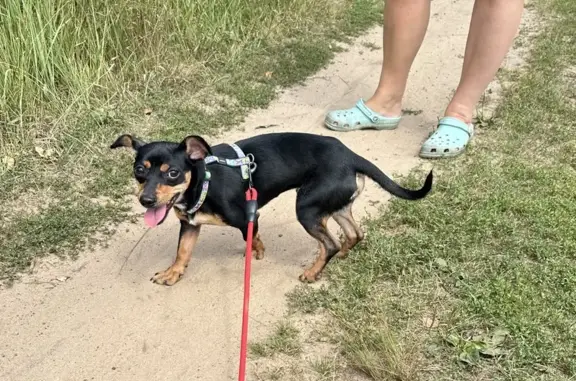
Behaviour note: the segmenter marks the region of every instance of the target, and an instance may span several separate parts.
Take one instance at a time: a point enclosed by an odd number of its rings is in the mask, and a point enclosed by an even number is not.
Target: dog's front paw
[[[260,237],[260,234],[258,234],[254,237],[253,246],[252,244],[253,249],[255,252],[255,258],[256,260],[260,260],[264,259],[265,247]]]
[[[302,282],[307,283],[313,283],[317,281],[321,278],[321,272],[316,272],[309,270],[305,270],[304,273],[299,276],[299,280]]]
[[[264,257],[265,252],[265,248],[263,246],[260,248],[255,250],[255,259],[258,260],[262,260]]]
[[[178,282],[184,273],[184,268],[172,266],[164,271],[159,272],[154,275],[150,280],[154,283],[158,284],[171,286]]]

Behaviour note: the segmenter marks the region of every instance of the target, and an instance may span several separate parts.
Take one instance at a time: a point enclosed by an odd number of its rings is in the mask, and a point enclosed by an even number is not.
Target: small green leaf
[[[472,345],[466,345],[463,349],[463,350],[459,355],[458,357],[460,361],[464,362],[471,365],[478,362],[480,358],[480,354],[478,350]]]
[[[460,343],[461,340],[460,339],[457,335],[453,334],[449,334],[445,339],[448,343],[455,347],[457,347]]]
[[[458,360],[465,363],[470,364],[471,364],[472,361],[471,360],[466,352],[461,352],[458,357]]]
[[[488,346],[486,342],[482,341],[471,341],[470,344],[472,346],[476,349],[474,350],[483,350],[487,348],[488,348]]]

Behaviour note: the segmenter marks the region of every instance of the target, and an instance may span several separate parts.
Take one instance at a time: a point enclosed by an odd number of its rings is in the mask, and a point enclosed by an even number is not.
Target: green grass
[[[333,372],[334,365],[330,358],[320,358],[310,362],[310,366],[317,376],[319,381],[334,379],[334,370]]]
[[[130,216],[126,201],[128,192],[131,153],[111,153],[107,147],[118,134],[128,132],[147,139],[180,139],[191,133],[210,135],[240,123],[250,109],[267,106],[275,96],[278,88],[298,83],[328,63],[342,42],[380,21],[382,2],[377,0],[220,0],[214,1],[48,0],[36,3],[7,0],[0,4],[0,122],[0,246],[0,280],[12,280],[35,259],[49,253],[65,256],[76,252],[96,233]]]
[[[287,322],[281,322],[277,324],[274,332],[264,341],[250,344],[250,353],[255,356],[260,357],[269,357],[275,354],[280,353],[288,355],[295,355],[301,352],[302,345],[299,339],[299,331],[294,326]]]
[[[532,42],[532,55],[524,70],[505,74],[509,84],[495,118],[482,124],[485,132],[477,138],[471,150],[459,159],[438,163],[434,192],[422,202],[393,201],[380,217],[367,223],[367,240],[345,260],[332,262],[328,269],[330,284],[318,290],[308,287],[299,288],[291,297],[292,307],[309,314],[321,308],[335,319],[333,337],[339,343],[348,364],[378,380],[567,380],[576,378],[576,213],[576,147],[574,136],[576,125],[576,2],[569,0],[542,0],[536,3],[540,16],[547,16],[549,22]],[[417,185],[423,174],[418,173],[406,181]]]

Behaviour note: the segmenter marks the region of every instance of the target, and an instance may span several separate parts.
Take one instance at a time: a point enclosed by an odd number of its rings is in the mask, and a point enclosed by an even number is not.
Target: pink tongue
[[[166,215],[167,213],[167,209],[166,205],[164,205],[157,208],[151,208],[147,209],[144,216],[144,220],[146,224],[147,225],[152,228],[158,225]]]

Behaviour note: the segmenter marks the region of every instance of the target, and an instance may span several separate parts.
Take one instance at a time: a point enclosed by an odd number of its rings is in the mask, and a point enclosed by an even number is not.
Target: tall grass
[[[26,139],[27,123],[81,108],[105,101],[128,85],[145,85],[153,71],[168,73],[179,67],[177,63],[184,62],[190,67],[216,67],[234,60],[243,50],[277,37],[284,37],[283,25],[289,25],[292,30],[299,19],[311,12],[324,12],[336,3],[328,1],[294,0],[16,0],[3,0],[0,5],[0,150],[8,144],[15,145]]]

